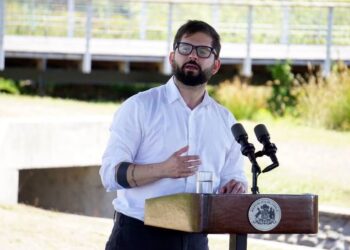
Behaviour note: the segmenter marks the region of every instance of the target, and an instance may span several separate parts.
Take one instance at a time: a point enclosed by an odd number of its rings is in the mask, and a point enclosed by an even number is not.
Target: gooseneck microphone
[[[248,136],[243,126],[239,123],[235,123],[231,128],[231,130],[233,134],[235,139],[241,146],[241,151],[244,156],[247,156],[252,163],[257,165],[255,153],[255,149],[254,145],[248,142]],[[260,168],[259,171],[260,173]]]
[[[242,125],[243,124],[237,123],[231,127],[231,130],[233,134],[235,139],[241,146],[241,151],[244,156],[247,156],[252,164],[252,175],[253,179],[252,183],[252,187],[251,189],[253,194],[257,194],[259,193],[259,189],[257,183],[258,175],[261,173],[261,169],[256,160],[255,149],[254,145],[248,142],[248,136],[245,130]]]
[[[265,168],[262,172],[267,172],[273,169],[279,165],[276,155],[277,148],[275,144],[270,142],[270,136],[265,125],[261,124],[258,124],[254,129],[255,134],[259,142],[263,144],[263,149],[255,154],[257,158],[258,157],[265,155],[269,156],[272,162],[272,164]]]
[[[274,144],[270,142],[270,136],[265,126],[266,125],[261,124],[257,125],[254,129],[255,134],[259,142],[263,144],[263,149],[255,153],[255,149],[254,145],[248,142],[248,136],[241,123],[235,123],[231,128],[231,130],[235,139],[241,146],[241,151],[244,156],[247,156],[252,164],[252,176],[253,180],[251,189],[253,194],[259,194],[259,189],[257,183],[259,174],[267,172],[275,168],[279,165],[276,155],[277,148]],[[255,158],[267,155],[271,160],[272,164],[268,166],[262,171]]]

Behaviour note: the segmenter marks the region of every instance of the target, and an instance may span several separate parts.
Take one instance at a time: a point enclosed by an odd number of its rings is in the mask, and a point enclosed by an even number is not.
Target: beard
[[[178,80],[181,81],[184,85],[191,86],[196,86],[201,85],[205,83],[210,79],[212,75],[211,71],[212,67],[208,68],[209,69],[202,70],[200,66],[194,61],[192,61],[185,63],[181,68],[174,60],[173,63],[172,67],[173,73]],[[190,71],[186,73],[185,69],[186,65],[195,65],[198,69],[198,74],[193,73],[195,72]]]

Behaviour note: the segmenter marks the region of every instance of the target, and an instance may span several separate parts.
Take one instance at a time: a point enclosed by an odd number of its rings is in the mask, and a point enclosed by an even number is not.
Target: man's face
[[[198,32],[188,36],[184,35],[181,40],[181,44],[182,48],[177,47],[175,51],[170,53],[170,63],[171,63],[173,72],[176,78],[184,84],[190,86],[195,86],[200,85],[205,83],[219,70],[220,66],[220,61],[217,59],[215,59],[215,51],[211,52],[210,50],[212,41],[212,37],[200,32]],[[210,51],[210,54],[206,59],[205,56],[207,52],[206,49]],[[193,46],[205,46],[199,48],[191,47]],[[197,50],[199,50],[199,55],[197,54]],[[189,50],[191,52],[188,54]]]

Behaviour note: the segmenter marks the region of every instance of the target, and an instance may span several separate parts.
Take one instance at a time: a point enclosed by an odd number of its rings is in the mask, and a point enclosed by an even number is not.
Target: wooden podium
[[[318,229],[318,199],[317,195],[308,194],[304,195],[240,194],[209,194],[181,193],[177,194],[159,197],[146,200],[145,209],[145,224],[153,226],[183,231],[190,232],[198,232],[218,234],[231,234],[230,241],[230,249],[246,249],[246,243],[241,243],[232,245],[231,242],[235,240],[236,235],[245,237],[246,242],[246,234],[261,234],[265,233],[280,234],[310,234],[317,233]]]

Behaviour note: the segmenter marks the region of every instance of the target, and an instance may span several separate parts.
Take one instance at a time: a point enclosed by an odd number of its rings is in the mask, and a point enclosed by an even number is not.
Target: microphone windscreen
[[[261,142],[262,137],[267,136],[269,139],[269,134],[266,127],[264,126],[266,125],[260,124],[258,125],[254,128],[254,130],[255,134],[259,142]]]
[[[242,137],[247,137],[247,134],[243,126],[239,123],[235,123],[231,128],[231,130],[233,134],[236,141],[239,142],[241,137],[244,136]]]

